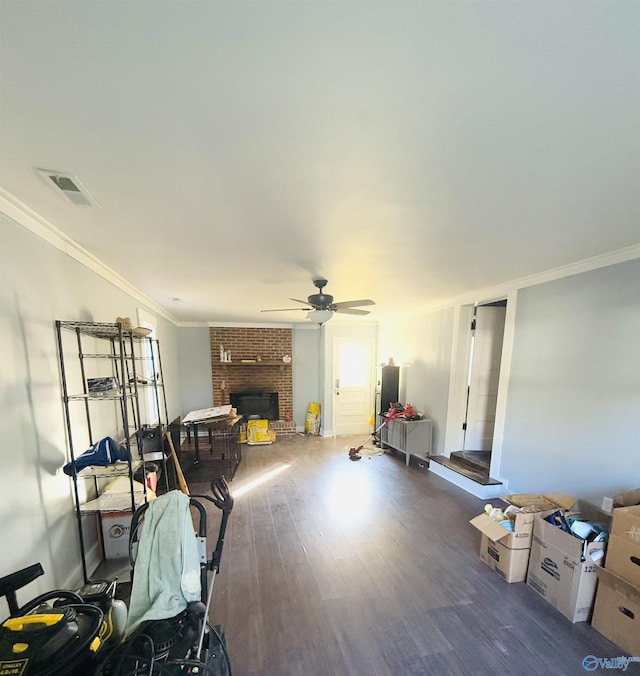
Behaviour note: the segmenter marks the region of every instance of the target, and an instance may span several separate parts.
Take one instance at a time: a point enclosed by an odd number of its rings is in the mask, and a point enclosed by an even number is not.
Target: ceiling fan
[[[313,280],[314,286],[318,289],[318,293],[311,294],[306,301],[293,298],[289,300],[303,304],[307,307],[301,308],[297,307],[268,310],[262,310],[262,312],[273,312],[299,310],[303,310],[308,312],[308,318],[311,319],[321,325],[332,317],[334,312],[355,315],[365,315],[369,314],[369,310],[361,310],[356,306],[364,306],[375,305],[374,300],[366,299],[347,301],[334,303],[333,296],[322,291],[327,284],[327,280],[321,278]]]

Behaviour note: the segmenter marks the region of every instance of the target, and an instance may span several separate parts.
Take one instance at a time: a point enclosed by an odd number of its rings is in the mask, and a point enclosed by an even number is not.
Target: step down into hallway
[[[496,497],[503,494],[506,488],[502,482],[489,476],[489,470],[491,455],[491,451],[459,451],[450,453],[450,457],[442,456],[430,456],[429,470],[434,473],[463,488],[477,497],[484,498]]]

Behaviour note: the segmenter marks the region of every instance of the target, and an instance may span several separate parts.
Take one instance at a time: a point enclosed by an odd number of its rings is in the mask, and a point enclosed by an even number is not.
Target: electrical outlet
[[[611,513],[613,509],[613,499],[610,497],[604,496],[602,502],[602,510],[608,514],[612,514]]]

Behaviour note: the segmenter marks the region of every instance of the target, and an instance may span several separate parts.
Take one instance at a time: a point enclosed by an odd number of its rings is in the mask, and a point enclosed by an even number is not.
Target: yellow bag
[[[247,445],[258,445],[271,444],[275,439],[275,432],[269,429],[269,425],[268,420],[249,420],[247,424]]]
[[[320,427],[320,403],[313,402],[309,404],[306,415],[305,424],[305,433],[318,436]]]

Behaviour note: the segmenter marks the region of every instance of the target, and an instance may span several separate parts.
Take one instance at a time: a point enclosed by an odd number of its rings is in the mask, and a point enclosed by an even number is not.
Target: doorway
[[[453,473],[465,474],[461,467],[473,466],[474,476],[470,478],[477,484],[487,485],[486,481],[501,481],[502,450],[506,415],[506,409],[515,331],[515,319],[518,298],[517,289],[506,293],[506,298],[457,306],[454,314],[450,382],[443,454],[443,460],[456,466]],[[484,343],[484,333],[491,348],[476,347],[476,343]],[[483,351],[494,354],[491,358],[477,356]],[[488,371],[492,374],[493,384],[487,383]],[[500,319],[490,320],[492,313]],[[492,307],[500,308],[498,312],[493,313]],[[482,339],[476,341],[479,333]],[[475,495],[472,489],[466,488]]]
[[[335,338],[333,349],[333,399],[334,435],[366,434],[370,432],[369,419],[372,411],[374,362],[373,351],[373,341],[368,339]]]
[[[488,453],[488,462],[493,445],[502,352],[507,303],[505,299],[491,303],[475,306],[471,326],[467,388],[467,398],[463,428],[463,439],[462,450],[469,452],[481,452]]]

